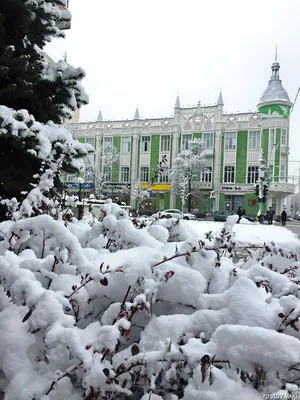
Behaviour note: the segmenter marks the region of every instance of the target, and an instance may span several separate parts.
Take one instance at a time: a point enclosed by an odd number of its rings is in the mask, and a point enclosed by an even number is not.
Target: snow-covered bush
[[[295,254],[287,246],[283,247],[271,242],[251,245],[241,240],[232,232],[237,216],[231,216],[220,231],[197,235],[187,222],[172,223],[184,240],[170,241],[170,226],[162,226],[173,221],[155,221],[152,225],[136,226],[118,205],[109,202],[103,206],[100,221],[91,226],[84,220],[66,224],[47,215],[1,224],[0,259],[0,388],[6,400],[94,399],[173,400],[220,400],[261,399],[263,394],[277,396],[300,395],[297,383],[300,377],[300,336],[298,322],[300,314],[299,289],[300,265]]]
[[[72,135],[61,125],[57,125],[50,122],[47,124],[42,124],[36,121],[33,116],[28,114],[26,110],[15,111],[4,106],[0,106],[0,136],[5,137],[13,137],[15,142],[24,147],[25,151],[37,158],[41,163],[42,167],[32,178],[31,191],[23,193],[23,200],[18,202],[16,198],[9,199],[5,199],[1,202],[6,205],[12,218],[16,220],[37,214],[40,208],[47,207],[52,203],[49,194],[55,183],[55,179],[58,180],[62,172],[67,170],[80,171],[83,166],[82,157],[92,150],[92,146],[86,144],[82,144],[78,141],[73,139]]]

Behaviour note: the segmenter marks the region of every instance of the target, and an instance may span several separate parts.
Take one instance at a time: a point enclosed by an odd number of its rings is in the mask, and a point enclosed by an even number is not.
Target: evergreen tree
[[[25,109],[39,121],[45,123],[49,120],[59,123],[69,116],[71,111],[88,102],[87,97],[78,81],[85,76],[83,69],[72,67],[62,60],[57,63],[47,60],[47,56],[40,50],[53,38],[63,37],[64,33],[57,27],[60,23],[68,21],[70,17],[69,13],[58,8],[65,4],[65,0],[54,0],[50,2],[43,0],[1,0],[0,5],[0,104],[17,110]]]
[[[44,46],[53,38],[64,37],[64,33],[58,27],[70,21],[71,16],[68,10],[62,8],[66,5],[66,0],[0,0],[0,106],[5,106],[13,110],[27,110],[34,120],[45,124],[49,121],[60,124],[66,118],[70,118],[72,111],[89,101],[80,83],[85,74],[83,69],[72,67],[63,60],[56,63],[49,58],[43,51]],[[11,120],[7,123],[6,117],[8,112],[2,107],[0,114],[0,168],[1,172],[0,199],[10,199],[15,197],[18,201],[22,200],[22,193],[30,191],[39,180],[39,176],[54,162],[53,152],[46,152],[48,159],[44,159],[42,154],[39,150],[41,143],[37,138],[30,136],[23,137],[18,126],[16,130]],[[51,145],[56,147],[55,152],[59,154],[59,149],[63,147],[64,159],[59,155],[60,165],[55,170],[54,180],[58,185],[60,171],[74,171],[73,158],[87,153],[82,149],[76,152],[66,150],[66,146],[59,146],[59,142],[66,143],[66,138],[64,132],[58,138],[50,141]],[[35,128],[31,131],[37,135],[42,128]],[[20,114],[24,119],[24,113],[14,113],[16,119]],[[0,220],[5,211],[0,212]],[[50,153],[52,154],[51,163],[49,157]]]

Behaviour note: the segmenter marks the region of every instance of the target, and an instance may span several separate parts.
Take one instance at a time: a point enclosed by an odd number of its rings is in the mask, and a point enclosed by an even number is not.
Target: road
[[[298,221],[294,221],[290,222],[287,222],[286,228],[293,232],[293,233],[297,234],[299,239],[300,239],[300,222]]]

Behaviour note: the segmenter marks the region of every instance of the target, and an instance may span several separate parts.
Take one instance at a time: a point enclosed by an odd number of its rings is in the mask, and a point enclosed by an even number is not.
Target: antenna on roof
[[[300,87],[299,87],[294,101],[293,106],[291,109],[291,113],[293,110],[298,97],[300,91]]]
[[[277,62],[277,46],[276,44],[275,55],[275,62]]]

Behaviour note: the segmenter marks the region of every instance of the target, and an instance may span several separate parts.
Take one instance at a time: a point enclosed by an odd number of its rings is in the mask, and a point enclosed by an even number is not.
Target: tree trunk
[[[189,192],[188,199],[188,211],[190,214],[191,210],[191,198],[192,200],[191,191],[191,179],[189,179],[188,184],[188,194]]]

